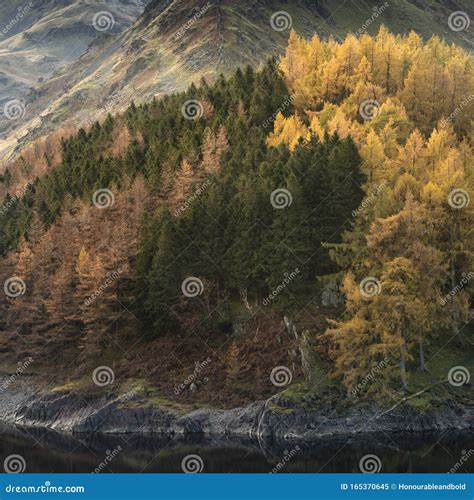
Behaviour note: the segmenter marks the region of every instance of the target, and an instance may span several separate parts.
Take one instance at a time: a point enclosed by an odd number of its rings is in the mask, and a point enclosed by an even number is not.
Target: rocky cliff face
[[[230,410],[208,409],[198,409],[186,412],[147,403],[144,393],[132,392],[115,396],[85,397],[66,392],[50,394],[41,394],[28,385],[22,384],[9,387],[2,395],[0,403],[0,421],[22,427],[41,427],[66,432],[89,433],[130,433],[168,435],[180,435],[197,434],[210,437],[228,436],[280,440],[303,440],[310,442],[324,437],[383,432],[415,432],[474,429],[474,407],[444,407],[428,413],[423,413],[407,408],[399,407],[391,412],[385,413],[376,408],[337,410],[330,407],[310,407],[292,403],[275,396],[266,401],[257,401],[244,407]]]

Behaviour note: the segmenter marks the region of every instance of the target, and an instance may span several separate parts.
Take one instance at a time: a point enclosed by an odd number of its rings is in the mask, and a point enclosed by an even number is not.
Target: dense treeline
[[[234,299],[250,311],[297,269],[298,277],[271,301],[277,309],[289,314],[312,300],[318,276],[336,270],[322,242],[339,242],[342,231],[351,224],[351,213],[362,201],[364,179],[356,146],[350,137],[341,140],[336,133],[321,140],[315,135],[291,154],[285,144],[276,148],[267,146],[268,125],[281,103],[288,99],[288,91],[276,62],[271,60],[260,72],[238,70],[230,80],[220,79],[211,87],[203,80],[200,87],[138,107],[132,104],[123,117],[108,117],[102,125],[97,124],[62,142],[62,162],[29,185],[25,196],[8,204],[2,220],[2,251],[17,247],[9,257],[8,274],[23,277],[28,286],[24,300],[35,301],[34,312],[21,324],[24,331],[47,331],[49,339],[79,329],[83,336],[80,344],[88,355],[100,353],[98,339],[120,310],[114,302],[127,305],[140,319],[140,335],[151,337],[197,326],[224,328],[233,319],[229,309]],[[137,182],[146,188],[150,201],[141,203],[143,214],[141,225],[134,216],[126,232],[123,228],[127,199],[120,196],[120,212],[115,206],[102,212],[89,203],[97,190],[130,191],[130,199],[136,200]],[[108,274],[119,269],[128,269],[102,291],[100,299],[82,307]],[[202,293],[192,300],[183,295],[182,283],[191,276],[202,282]],[[102,236],[106,222],[114,225],[107,212],[121,215],[116,227],[129,236],[127,245],[123,236]],[[60,229],[65,216],[79,231],[72,230],[66,245],[60,239],[68,236]],[[201,116],[191,120],[182,105],[194,100]],[[6,301],[12,317],[21,300]],[[47,242],[46,262],[35,253]],[[50,282],[40,276],[39,267],[52,275]],[[70,264],[60,266],[61,258]],[[140,230],[140,242],[134,244]]]
[[[286,148],[268,149],[263,141],[264,135],[256,129],[253,136],[260,134],[261,140],[246,144],[233,143],[222,159],[220,171],[207,179],[206,186],[183,213],[176,217],[165,207],[159,216],[148,221],[144,230],[139,264],[140,286],[147,290],[145,310],[155,325],[159,324],[164,331],[183,317],[184,311],[191,312],[195,301],[190,300],[183,304],[181,284],[188,276],[198,277],[204,283],[203,302],[197,305],[204,308],[202,317],[226,318],[226,314],[219,307],[226,308],[230,304],[223,299],[238,294],[250,311],[252,303],[258,304],[283,281],[286,275],[297,269],[299,276],[272,301],[283,313],[301,309],[315,289],[317,277],[332,272],[334,267],[322,242],[337,242],[343,229],[349,227],[352,210],[361,202],[363,177],[359,169],[360,161],[356,148],[350,138],[343,141],[334,136],[323,144],[315,137],[307,145],[299,147],[291,157]],[[283,189],[281,195],[285,208],[275,208],[271,203],[273,192]]]
[[[92,193],[113,184],[119,184],[127,176],[132,178],[139,173],[143,174],[152,187],[157,187],[165,168],[173,172],[185,158],[193,164],[199,159],[206,134],[224,125],[227,129],[227,134],[242,144],[248,142],[247,135],[264,144],[264,133],[258,133],[260,123],[269,118],[287,96],[287,91],[283,80],[278,73],[275,62],[271,62],[261,73],[257,74],[250,68],[243,72],[239,70],[230,83],[222,77],[214,87],[208,87],[204,81],[200,90],[192,86],[187,93],[171,96],[137,108],[133,103],[123,118],[108,117],[103,124],[95,123],[88,132],[82,129],[76,135],[62,142],[62,162],[58,167],[36,179],[30,179],[26,194],[16,201],[8,194],[4,203],[0,221],[1,237],[0,250],[2,254],[16,246],[20,237],[26,235],[34,213],[37,213],[42,223],[47,226],[52,223],[61,211],[62,202],[66,194],[91,199]],[[186,118],[181,111],[185,101],[199,98],[203,103],[204,118],[194,121]],[[123,125],[124,121],[133,133],[133,139],[127,149],[119,155],[110,154],[115,142],[125,140],[115,130]],[[29,163],[22,166],[24,172],[33,171],[33,158]],[[10,175],[2,176],[2,182],[8,182]]]
[[[308,332],[297,332],[295,319],[320,302],[321,282],[339,283],[346,299],[346,312],[320,337],[313,336],[312,345],[332,362],[334,376],[340,377],[349,393],[376,367],[385,367],[367,391],[385,395],[408,389],[410,372],[426,369],[426,354],[436,338],[445,334],[464,343],[463,329],[469,319],[472,248],[472,122],[468,121],[469,89],[473,81],[472,56],[435,38],[424,44],[415,34],[394,37],[383,28],[377,36],[347,37],[344,42],[305,40],[292,33],[287,51],[279,64],[272,60],[258,72],[249,67],[228,79],[221,77],[211,86],[204,79],[198,87],[140,106],[131,105],[123,116],[109,118],[62,141],[60,154],[47,149],[38,168],[30,154],[16,162],[27,182],[17,196],[8,194],[0,214],[0,253],[4,256],[2,278],[17,276],[26,283],[25,295],[2,298],[3,330],[25,333],[38,349],[61,345],[81,352],[84,365],[98,363],[114,339],[130,339],[131,350],[141,338],[155,339],[203,330],[219,335],[245,310],[247,319],[268,311],[283,317],[308,373]],[[0,179],[5,190],[14,185],[8,170]],[[105,196],[105,206],[96,208],[98,190]],[[238,348],[232,345],[233,367],[237,366]],[[13,173],[17,188],[21,176]]]
[[[332,245],[332,257],[346,270],[342,282],[347,301],[346,317],[334,323],[327,333],[335,375],[341,377],[349,392],[353,391],[374,367],[384,365],[370,389],[379,394],[389,394],[394,389],[407,390],[411,371],[427,369],[426,348],[441,335],[447,345],[451,341],[467,344],[473,258],[473,205],[471,199],[474,183],[471,108],[474,69],[472,56],[460,48],[446,43],[435,37],[425,43],[414,33],[404,36],[394,36],[383,27],[375,38],[364,34],[359,38],[349,35],[342,44],[317,39],[305,40],[292,33],[281,67],[294,98],[295,112],[291,117],[278,116],[268,142],[274,146],[284,142],[292,148],[316,134],[338,133],[340,137],[353,136],[362,158],[362,168],[368,179],[366,186],[367,197],[356,213],[354,229],[345,233],[343,245]]]

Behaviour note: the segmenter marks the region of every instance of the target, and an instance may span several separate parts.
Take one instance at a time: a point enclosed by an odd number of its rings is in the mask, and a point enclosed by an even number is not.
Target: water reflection
[[[130,435],[66,435],[40,429],[22,429],[3,427],[0,431],[0,458],[2,464],[7,455],[18,454],[25,458],[28,472],[92,472],[97,469],[101,472],[182,472],[182,459],[189,454],[198,454],[204,465],[204,472],[269,472],[275,469],[280,472],[359,472],[359,461],[364,455],[373,454],[379,458],[382,465],[382,472],[447,472],[458,462],[457,472],[472,472],[474,468],[474,456],[467,460],[461,460],[474,446],[474,434],[449,432],[428,434],[399,433],[366,435],[347,438],[327,438],[310,443],[304,442],[260,442],[247,439],[218,439],[212,440],[195,437],[162,437]]]

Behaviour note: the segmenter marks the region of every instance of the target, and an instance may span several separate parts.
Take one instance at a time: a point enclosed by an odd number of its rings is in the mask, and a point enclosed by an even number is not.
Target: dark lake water
[[[367,467],[380,464],[380,472],[447,472],[454,467],[457,472],[474,472],[474,434],[448,432],[433,434],[382,434],[351,438],[331,438],[312,443],[285,442],[281,444],[231,440],[210,441],[206,440],[161,439],[150,437],[122,435],[112,436],[60,435],[49,431],[0,428],[0,467],[4,466],[8,456],[19,455],[26,465],[26,472],[106,472],[182,472],[183,467],[196,467],[204,472],[253,472],[266,473],[275,469],[281,472],[360,472],[360,463],[368,454],[375,457],[365,458]]]

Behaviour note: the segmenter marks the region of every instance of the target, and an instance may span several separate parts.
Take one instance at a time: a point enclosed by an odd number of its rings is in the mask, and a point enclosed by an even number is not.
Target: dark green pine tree
[[[159,228],[155,233],[154,229],[151,234],[157,234],[156,247],[149,270],[146,274],[147,278],[144,282],[147,289],[144,305],[147,315],[151,320],[149,335],[155,337],[178,328],[180,324],[178,312],[176,306],[181,297],[181,285],[186,273],[182,266],[182,260],[183,238],[177,229],[171,215],[167,210],[163,210],[159,217]],[[146,263],[146,259],[141,263]]]

